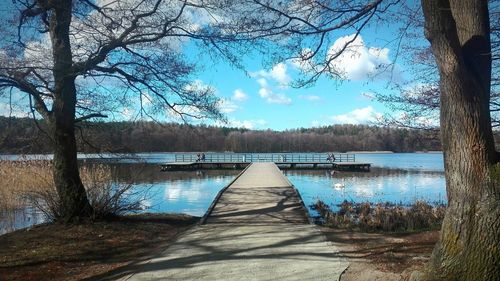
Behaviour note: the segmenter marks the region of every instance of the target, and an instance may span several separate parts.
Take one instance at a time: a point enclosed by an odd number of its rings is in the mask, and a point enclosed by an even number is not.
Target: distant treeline
[[[81,124],[81,128],[77,131],[79,147],[79,151],[86,152],[168,152],[191,151],[222,151],[245,152],[298,152],[357,151],[387,151],[404,152],[441,150],[440,142],[436,132],[361,125],[335,125],[316,128],[303,128],[283,131],[257,130],[199,125],[195,126],[172,123],[161,124],[141,121],[142,122],[93,122]],[[44,153],[51,152],[50,138],[44,133],[47,129],[44,123],[40,120],[37,124],[30,118],[14,118],[0,117],[0,153]]]

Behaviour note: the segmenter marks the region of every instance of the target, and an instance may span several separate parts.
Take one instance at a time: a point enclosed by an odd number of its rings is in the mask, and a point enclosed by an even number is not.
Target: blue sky
[[[395,60],[395,45],[386,43],[396,38],[397,27],[386,23],[383,27],[374,25],[363,30],[358,38],[351,46],[350,51],[343,54],[335,64],[336,68],[344,72],[346,79],[342,81],[334,80],[327,74],[310,87],[297,89],[290,86],[291,82],[299,77],[300,64],[290,62],[277,64],[266,69],[261,65],[264,58],[257,55],[243,59],[246,72],[230,66],[225,61],[209,62],[202,62],[205,66],[196,78],[198,83],[209,85],[215,89],[217,96],[223,99],[221,107],[229,122],[225,125],[217,121],[207,120],[202,123],[259,129],[268,129],[281,130],[305,127],[315,127],[336,124],[369,124],[382,115],[389,112],[388,108],[373,99],[374,93],[394,93],[391,89],[395,82],[404,82],[410,79],[404,60]],[[339,32],[334,45],[344,42],[353,36],[353,31]],[[10,110],[5,95],[0,101],[0,115],[8,115]],[[395,67],[388,71],[381,71],[377,66],[395,63]],[[196,52],[191,46],[186,46],[185,56],[194,56]],[[114,120],[128,119],[127,114],[113,116]],[[418,44],[427,44],[422,39]],[[16,111],[16,115],[23,116]]]
[[[410,77],[403,61],[394,61],[394,51],[383,42],[393,39],[395,30],[391,28],[382,29],[368,29],[361,33],[360,39],[353,44],[352,52],[345,54],[337,64],[339,68],[344,70],[346,79],[341,81],[332,79],[327,73],[310,87],[295,89],[288,84],[299,77],[298,67],[291,63],[278,64],[271,68],[266,69],[261,66],[261,56],[246,60],[247,74],[222,63],[211,66],[209,71],[205,71],[199,78],[204,83],[209,84],[215,88],[218,95],[227,101],[224,106],[230,125],[258,129],[269,129],[282,130],[303,127],[315,127],[336,124],[370,124],[383,114],[389,113],[389,109],[384,105],[376,101],[373,97],[375,93],[397,93],[392,89],[395,83],[405,83]],[[376,65],[395,62],[394,69],[383,71],[376,70]],[[344,36],[353,36],[347,31]],[[339,42],[346,38],[339,38]]]

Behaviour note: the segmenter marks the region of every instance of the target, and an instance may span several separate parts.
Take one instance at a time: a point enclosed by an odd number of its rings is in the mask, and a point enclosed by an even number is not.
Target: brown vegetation
[[[337,206],[341,208],[337,211],[332,211],[330,207],[319,199],[312,207],[319,212],[321,218],[326,226],[351,229],[357,228],[366,231],[381,231],[398,232],[418,231],[432,229],[438,229],[441,225],[445,212],[445,205],[439,205],[434,207],[425,202],[419,201],[408,207],[389,203],[380,204],[364,203],[354,203],[346,201]]]
[[[7,215],[13,211],[29,207],[34,207],[45,214],[48,219],[57,219],[60,215],[60,201],[53,182],[52,165],[52,161],[42,160],[23,160],[21,161],[0,161],[0,177],[3,179],[0,182],[0,211]],[[142,208],[141,201],[147,190],[133,191],[130,183],[114,183],[111,167],[103,164],[97,164],[93,165],[83,165],[80,169],[81,178],[86,188],[90,202],[94,210],[93,218],[97,218],[118,215],[131,211],[139,210]],[[132,195],[133,200],[126,199]]]
[[[43,192],[52,189],[53,187],[52,173],[50,169],[50,162],[42,160],[25,160],[21,161],[0,161],[0,178],[2,179],[0,182],[0,206],[2,212],[23,208],[28,204],[27,198],[27,194],[31,192]]]

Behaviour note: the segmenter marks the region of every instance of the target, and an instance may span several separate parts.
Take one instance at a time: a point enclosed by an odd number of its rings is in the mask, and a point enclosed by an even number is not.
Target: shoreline
[[[18,230],[0,237],[0,244],[8,246],[0,248],[0,276],[5,280],[63,280],[88,279],[92,280],[104,278],[120,272],[132,264],[145,260],[161,252],[174,243],[179,236],[193,227],[199,219],[198,217],[167,217],[159,215],[148,218],[135,217],[75,225],[45,224],[28,229]],[[319,226],[321,232],[325,235],[327,240],[339,249],[338,255],[345,258],[351,264],[339,280],[348,281],[373,280],[374,276],[379,280],[405,280],[413,270],[419,270],[427,261],[439,236],[439,230],[408,233],[370,232],[330,228]]]

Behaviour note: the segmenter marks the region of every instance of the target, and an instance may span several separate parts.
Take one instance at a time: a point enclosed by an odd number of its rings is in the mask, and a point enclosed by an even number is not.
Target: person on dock
[[[205,153],[202,153],[201,156],[200,160],[203,162],[204,162],[206,158]]]
[[[328,162],[333,163],[335,160],[336,162],[336,159],[333,153],[329,153],[327,159]]]

